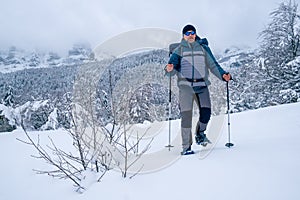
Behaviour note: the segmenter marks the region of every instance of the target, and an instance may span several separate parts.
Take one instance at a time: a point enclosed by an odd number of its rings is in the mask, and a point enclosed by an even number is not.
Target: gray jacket
[[[201,86],[207,86],[211,84],[208,78],[209,76],[209,71],[210,71],[221,80],[223,80],[222,76],[227,73],[223,70],[214,57],[209,47],[208,48],[208,43],[206,39],[201,39],[198,37],[196,37],[196,41],[192,43],[188,43],[186,40],[182,39],[180,45],[175,49],[170,58],[168,63],[174,65],[174,69],[169,75],[173,75],[177,74],[178,78],[178,85]]]

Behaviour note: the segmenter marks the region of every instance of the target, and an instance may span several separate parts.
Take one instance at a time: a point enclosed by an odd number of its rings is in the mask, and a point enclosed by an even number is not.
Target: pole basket
[[[225,146],[229,148],[230,148],[235,145],[232,143],[226,143]]]

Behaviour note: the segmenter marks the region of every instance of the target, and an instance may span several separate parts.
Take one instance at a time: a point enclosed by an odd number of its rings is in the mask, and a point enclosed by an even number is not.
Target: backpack
[[[181,43],[173,43],[169,45],[169,58],[173,52],[180,44]]]

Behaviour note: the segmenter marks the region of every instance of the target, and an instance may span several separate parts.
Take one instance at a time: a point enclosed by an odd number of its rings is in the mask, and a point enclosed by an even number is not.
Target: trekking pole
[[[226,85],[227,91],[227,112],[228,118],[227,116],[228,122],[228,143],[225,144],[225,146],[229,148],[233,146],[234,146],[234,144],[230,142],[230,112],[229,97],[229,82],[228,80]]]
[[[171,145],[171,75],[169,75],[169,110],[168,114],[169,128],[169,144],[165,147],[168,147],[169,148],[169,152],[171,147],[175,147]]]

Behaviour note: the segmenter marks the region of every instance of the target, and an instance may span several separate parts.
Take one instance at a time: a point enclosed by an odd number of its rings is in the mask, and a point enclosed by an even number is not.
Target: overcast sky
[[[269,14],[284,0],[171,0],[164,1],[160,0],[149,0],[145,1],[133,0],[1,0],[0,15],[0,49],[4,49],[12,45],[25,49],[33,49],[52,50],[60,53],[64,53],[76,42],[89,42],[92,48],[110,38],[123,32],[146,27],[165,28],[180,32],[185,24],[190,23],[194,24],[200,37],[204,37],[208,38],[210,45],[214,51],[222,51],[226,48],[235,45],[247,45],[251,47],[256,47],[258,34],[270,21]]]

